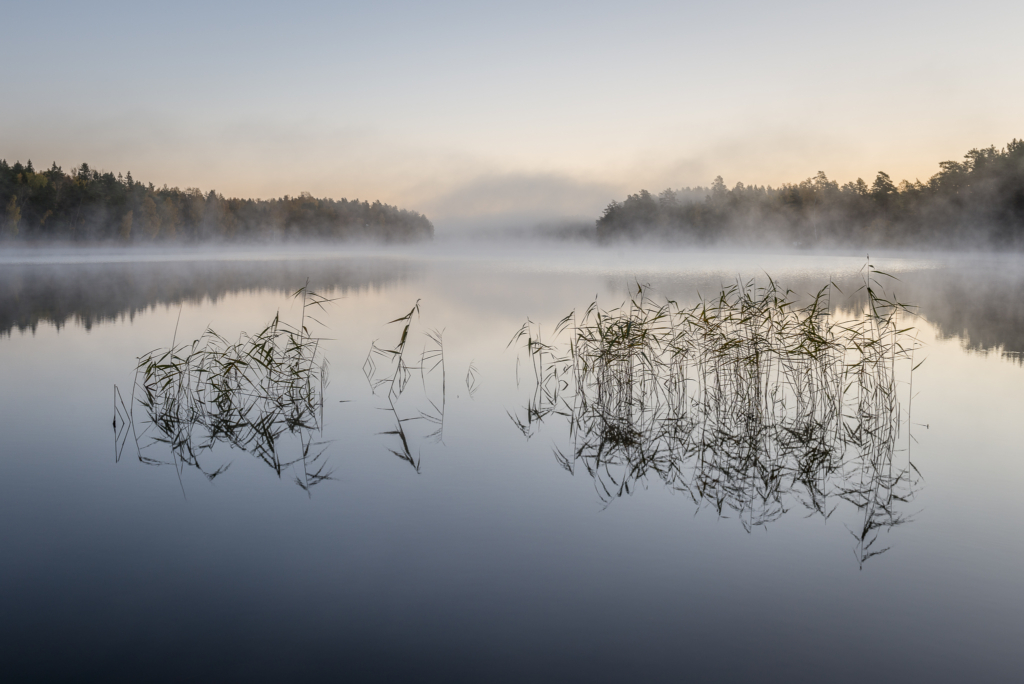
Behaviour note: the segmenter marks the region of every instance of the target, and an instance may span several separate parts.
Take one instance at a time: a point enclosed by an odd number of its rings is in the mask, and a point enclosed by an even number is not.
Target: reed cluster
[[[278,315],[257,334],[243,333],[233,344],[211,329],[189,344],[177,344],[151,351],[139,358],[130,404],[126,407],[118,392],[124,446],[129,432],[134,436],[141,460],[151,463],[162,462],[143,455],[143,448],[160,443],[169,445],[176,467],[194,466],[212,480],[228,467],[206,468],[203,455],[220,442],[252,454],[275,470],[279,477],[289,467],[300,463],[303,472],[295,481],[305,489],[330,477],[316,438],[322,427],[324,391],[328,381],[328,363],[321,350],[322,339],[311,334],[307,322],[319,322],[310,315],[310,308],[323,308],[329,300],[308,289],[308,284],[293,294],[302,301],[302,318],[297,326],[286,324]],[[299,438],[298,454],[282,454],[281,442],[287,434]],[[147,414],[141,434],[136,431],[133,413],[136,402]]]
[[[833,299],[839,289],[830,282],[803,304],[769,278],[767,286],[739,282],[689,308],[670,300],[658,302],[639,283],[626,304],[606,311],[595,300],[579,315],[574,311],[557,323],[549,340],[542,338],[540,326],[528,320],[509,343],[522,343],[534,386],[524,414],[511,417],[528,438],[548,418],[559,415],[569,423],[569,447],[554,449],[560,464],[572,473],[580,463],[595,480],[601,498],[608,503],[654,477],[725,514],[737,514],[749,530],[781,517],[797,500],[813,512],[830,516],[834,497],[851,503],[864,514],[853,530],[861,560],[885,550],[874,547],[878,529],[903,522],[895,504],[908,498],[912,465],[896,465],[897,442],[905,415],[899,386],[911,379],[916,338],[902,321],[909,308],[886,295],[878,281],[888,276],[869,267],[865,272],[861,308],[842,318]]]

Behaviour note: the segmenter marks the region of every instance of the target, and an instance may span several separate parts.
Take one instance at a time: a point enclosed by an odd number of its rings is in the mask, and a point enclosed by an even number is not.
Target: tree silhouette
[[[879,244],[914,246],[950,246],[959,245],[1024,247],[1024,140],[1013,140],[1002,150],[992,147],[970,150],[961,161],[941,161],[938,172],[926,182],[904,180],[897,185],[888,174],[880,170],[870,186],[861,179],[840,185],[821,171],[802,182],[776,188],[738,183],[730,190],[720,175],[709,186],[662,191],[656,200],[645,190],[609,204],[596,223],[598,238],[603,240],[652,235],[698,244],[725,242],[798,246],[843,245],[869,246]]]
[[[196,188],[157,188],[134,180],[131,174],[100,173],[84,163],[67,175],[54,162],[48,171],[36,172],[31,162],[10,164],[0,159],[1,234],[8,239],[114,240],[129,243],[175,240],[193,241],[310,238],[333,240],[358,238],[363,239],[404,240],[428,239],[433,236],[433,225],[424,215],[375,201],[319,199],[309,194],[266,200],[226,198],[212,190],[205,193]]]

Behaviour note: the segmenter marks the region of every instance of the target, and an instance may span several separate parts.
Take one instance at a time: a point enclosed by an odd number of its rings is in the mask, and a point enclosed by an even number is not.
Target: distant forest
[[[599,240],[647,237],[669,238],[696,244],[773,244],[803,247],[826,246],[953,246],[964,245],[1024,247],[1024,140],[1013,140],[1004,148],[971,149],[961,161],[940,162],[938,172],[926,181],[894,183],[889,175],[881,171],[870,185],[861,179],[840,186],[822,172],[799,183],[777,187],[738,184],[730,190],[719,175],[710,187],[667,189],[656,197],[645,190],[609,205],[595,224]]]
[[[68,175],[54,163],[49,170],[36,171],[31,161],[24,165],[0,160],[0,234],[7,240],[119,241],[125,243],[176,241],[218,241],[287,239],[373,239],[400,241],[432,238],[434,230],[430,221],[422,214],[373,201],[318,199],[308,193],[267,200],[227,198],[211,190],[205,194],[198,189],[160,188],[134,180],[130,172],[126,175],[98,172],[84,163]]]

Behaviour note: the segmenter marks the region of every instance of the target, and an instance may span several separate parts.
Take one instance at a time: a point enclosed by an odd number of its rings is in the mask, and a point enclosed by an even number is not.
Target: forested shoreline
[[[939,171],[925,182],[895,182],[881,171],[870,185],[861,179],[841,185],[821,172],[799,183],[777,187],[736,185],[730,189],[719,175],[710,187],[668,189],[655,196],[644,189],[621,202],[613,201],[596,222],[598,240],[631,239],[649,237],[674,240],[698,245],[733,244],[802,246],[857,246],[954,247],[960,246],[1024,248],[1024,140],[1013,139],[1005,148],[971,149],[961,161],[940,162]]]
[[[157,188],[118,173],[95,171],[86,163],[66,174],[55,162],[49,170],[37,171],[30,160],[24,165],[0,160],[0,235],[4,241],[49,241],[143,243],[215,241],[256,241],[290,239],[339,240],[358,239],[405,241],[433,238],[434,227],[424,215],[382,203],[342,199],[315,198],[308,193],[266,200],[227,198],[212,190],[205,193],[196,188]]]

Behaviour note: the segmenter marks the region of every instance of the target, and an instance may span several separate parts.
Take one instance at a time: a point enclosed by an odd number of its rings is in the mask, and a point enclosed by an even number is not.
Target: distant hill
[[[939,171],[927,181],[894,183],[888,174],[880,171],[870,185],[861,179],[840,186],[822,172],[799,183],[779,187],[734,185],[730,190],[720,176],[707,188],[668,189],[655,196],[644,189],[621,202],[613,201],[595,223],[599,240],[645,237],[659,237],[699,244],[774,244],[805,247],[822,246],[869,246],[873,245],[953,247],[968,245],[983,247],[1024,247],[1024,140],[1013,140],[1004,148],[971,149],[961,161],[940,162]]]
[[[315,198],[307,193],[267,200],[227,198],[211,190],[205,194],[198,189],[160,188],[134,180],[129,172],[126,176],[97,172],[84,163],[68,175],[54,163],[49,170],[35,171],[31,161],[24,165],[0,160],[0,233],[5,239],[94,241],[101,240],[134,243],[172,241],[225,241],[283,239],[371,239],[403,241],[433,238],[434,228],[429,220],[419,213],[376,202]]]

